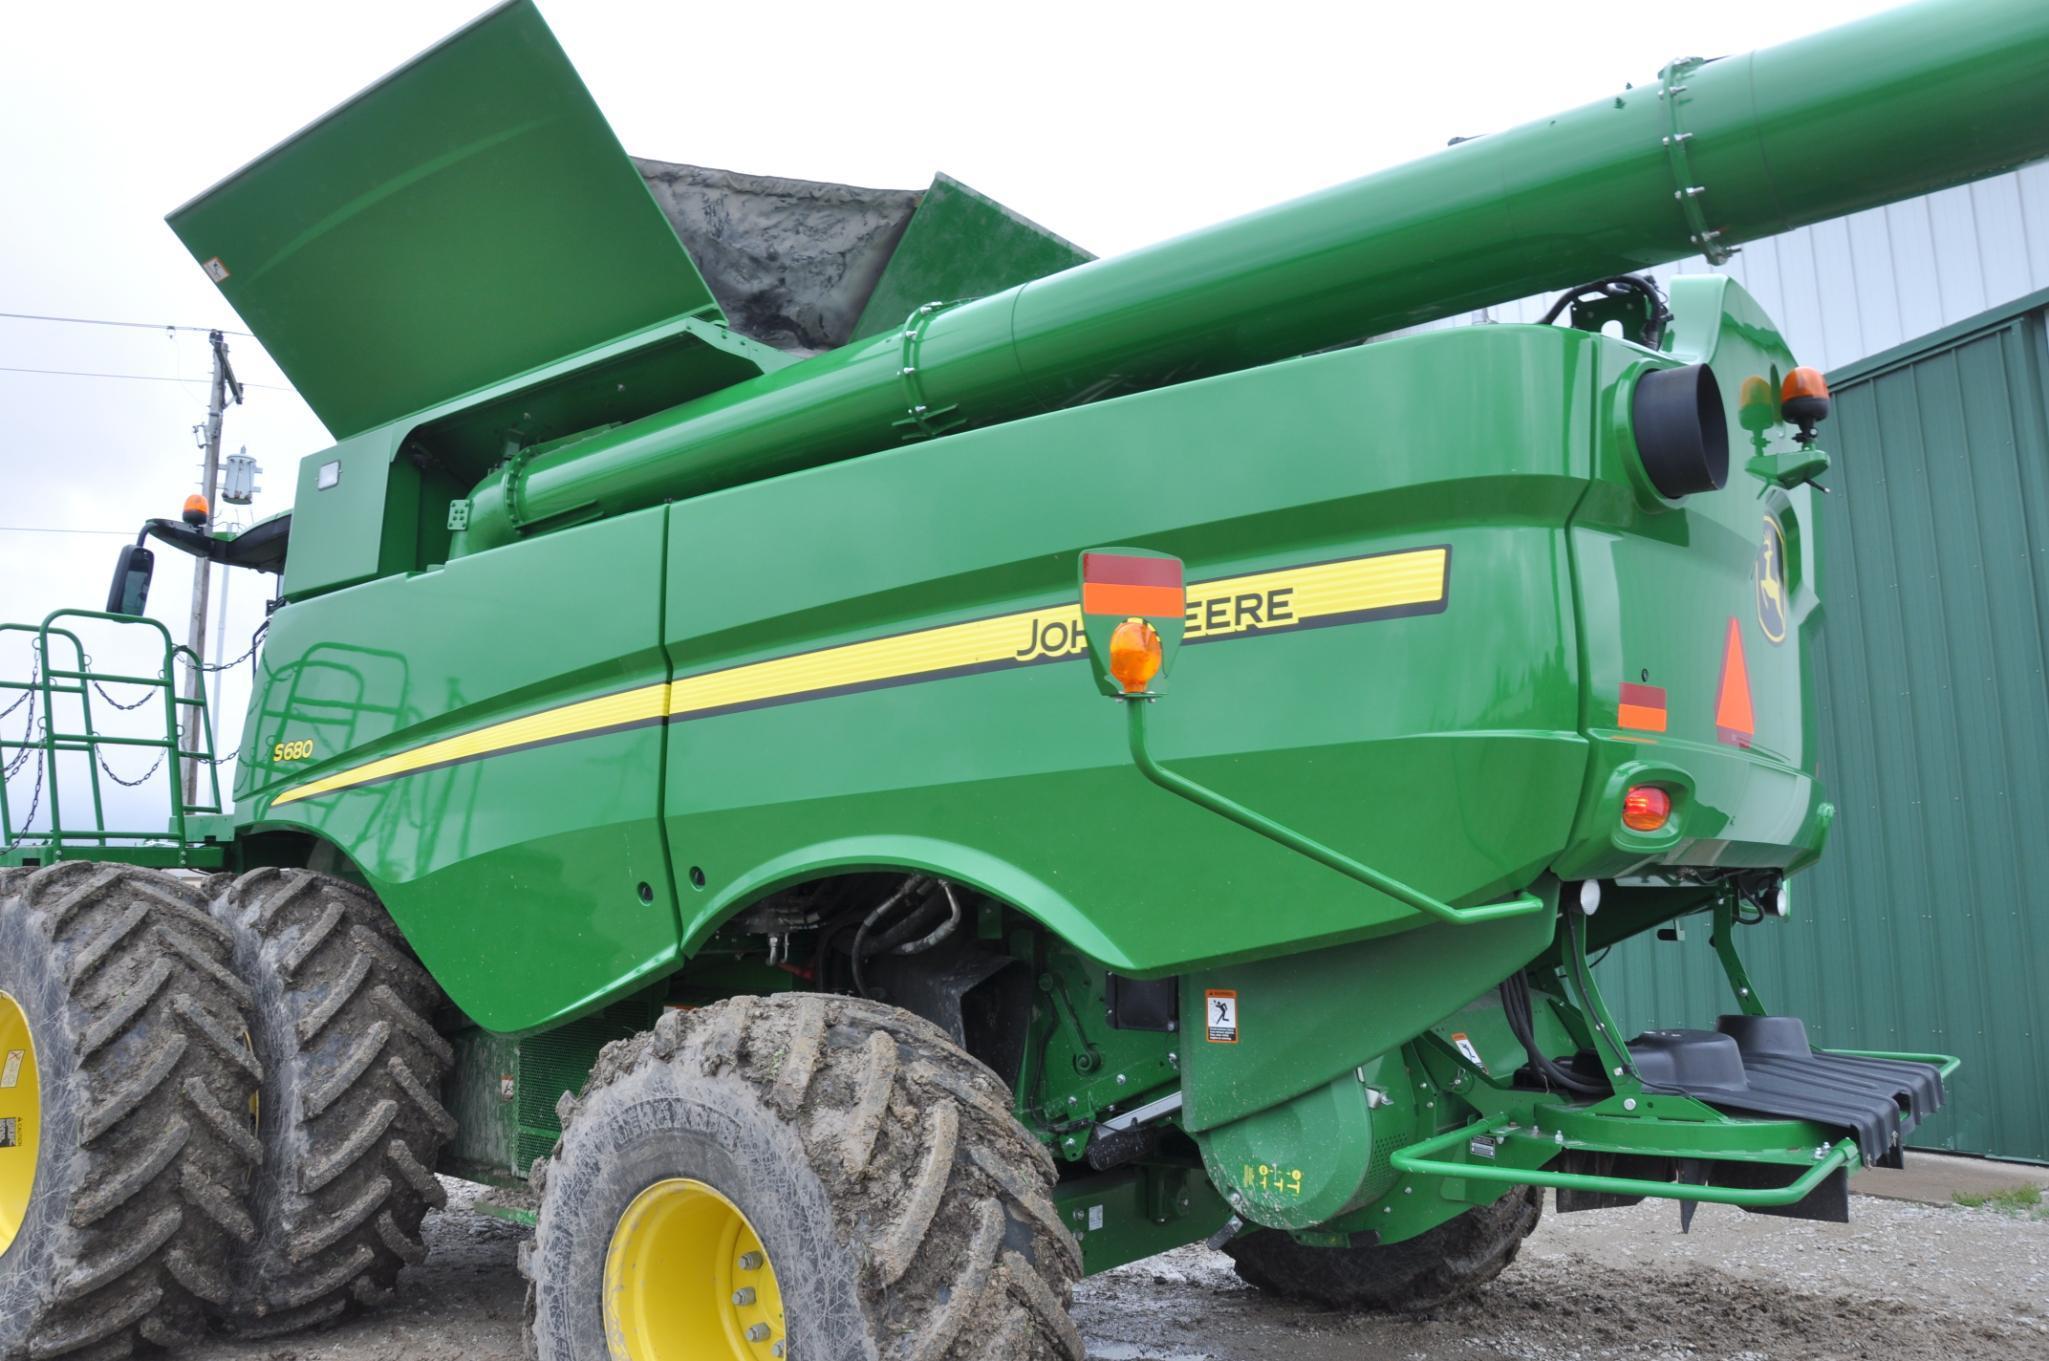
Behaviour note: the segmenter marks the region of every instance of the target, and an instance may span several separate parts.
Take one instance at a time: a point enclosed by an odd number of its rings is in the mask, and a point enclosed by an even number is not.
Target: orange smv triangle
[[[1754,734],[1754,715],[1746,664],[1738,620],[1732,617],[1728,620],[1722,673],[1716,708],[1717,737],[1721,742],[1748,748]]]

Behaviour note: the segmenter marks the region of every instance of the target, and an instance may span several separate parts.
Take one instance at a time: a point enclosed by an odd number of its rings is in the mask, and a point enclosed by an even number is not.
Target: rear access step
[[[1628,1050],[1645,1091],[1688,1095],[1719,1110],[1802,1120],[1853,1134],[1865,1163],[1898,1166],[1905,1137],[1945,1102],[1941,1071],[1927,1063],[1816,1051],[1809,1045],[1803,1021],[1791,1016],[1724,1015],[1713,1031],[1682,1029],[1648,1031],[1629,1041]]]
[[[1560,1211],[1602,1208],[1657,1197],[1680,1201],[1682,1227],[1698,1203],[1727,1204],[1762,1213],[1836,1221],[1848,1219],[1848,1175],[1864,1164],[1899,1166],[1905,1137],[1942,1106],[1958,1060],[1944,1055],[1815,1050],[1800,1019],[1768,1014],[1734,948],[1735,894],[1730,890],[1714,904],[1714,944],[1742,1014],[1721,1016],[1714,1030],[1657,1028],[1624,1042],[1588,963],[1585,915],[1569,911],[1557,961],[1559,976],[1586,1025],[1585,1048],[1570,1064],[1581,1099],[1562,1089],[1504,1088],[1442,1036],[1417,1053],[1440,1089],[1457,1090],[1482,1118],[1392,1152],[1391,1165],[1404,1176],[1437,1178],[1444,1194],[1483,1203],[1504,1185],[1530,1184],[1556,1189]]]

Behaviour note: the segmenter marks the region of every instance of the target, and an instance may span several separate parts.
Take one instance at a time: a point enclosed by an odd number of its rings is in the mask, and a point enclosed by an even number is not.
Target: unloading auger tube
[[[498,469],[475,488],[462,553],[498,546],[532,530],[626,511],[974,426],[1011,420],[1100,394],[1240,369],[1574,283],[1703,252],[1718,260],[1740,243],[1997,173],[2038,157],[2049,116],[2049,6],[2038,0],[1932,0],[1783,45],[1724,60],[1673,62],[1655,82],[1356,181],[1116,258],[1097,261],[970,302],[921,308],[899,329]]]

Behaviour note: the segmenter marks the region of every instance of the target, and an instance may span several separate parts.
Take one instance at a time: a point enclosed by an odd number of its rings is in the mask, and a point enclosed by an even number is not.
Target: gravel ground
[[[1223,1255],[1192,1247],[1091,1279],[1077,1291],[1075,1310],[1093,1361],[1614,1361],[1841,1361],[1848,1358],[1942,1357],[1949,1361],[2040,1361],[2049,1355],[2049,1219],[1856,1198],[1846,1227],[1763,1218],[1716,1206],[1704,1206],[1685,1237],[1670,1203],[1546,1218],[1517,1261],[1482,1299],[1413,1318],[1357,1317],[1267,1300],[1239,1283]],[[256,1343],[211,1342],[182,1354],[182,1361],[519,1361],[523,1289],[513,1261],[523,1230],[464,1210],[475,1189],[451,1182],[451,1209],[428,1220],[431,1262],[406,1275],[399,1304],[370,1317],[315,1336]]]

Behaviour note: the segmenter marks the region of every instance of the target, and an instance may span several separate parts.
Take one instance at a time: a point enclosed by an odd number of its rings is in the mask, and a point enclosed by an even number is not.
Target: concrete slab
[[[1908,1152],[1903,1169],[1869,1168],[1855,1174],[1850,1189],[1856,1194],[1942,1206],[1955,1205],[1957,1194],[1987,1195],[2029,1185],[2042,1186],[2049,1201],[2049,1167],[1968,1157]]]

